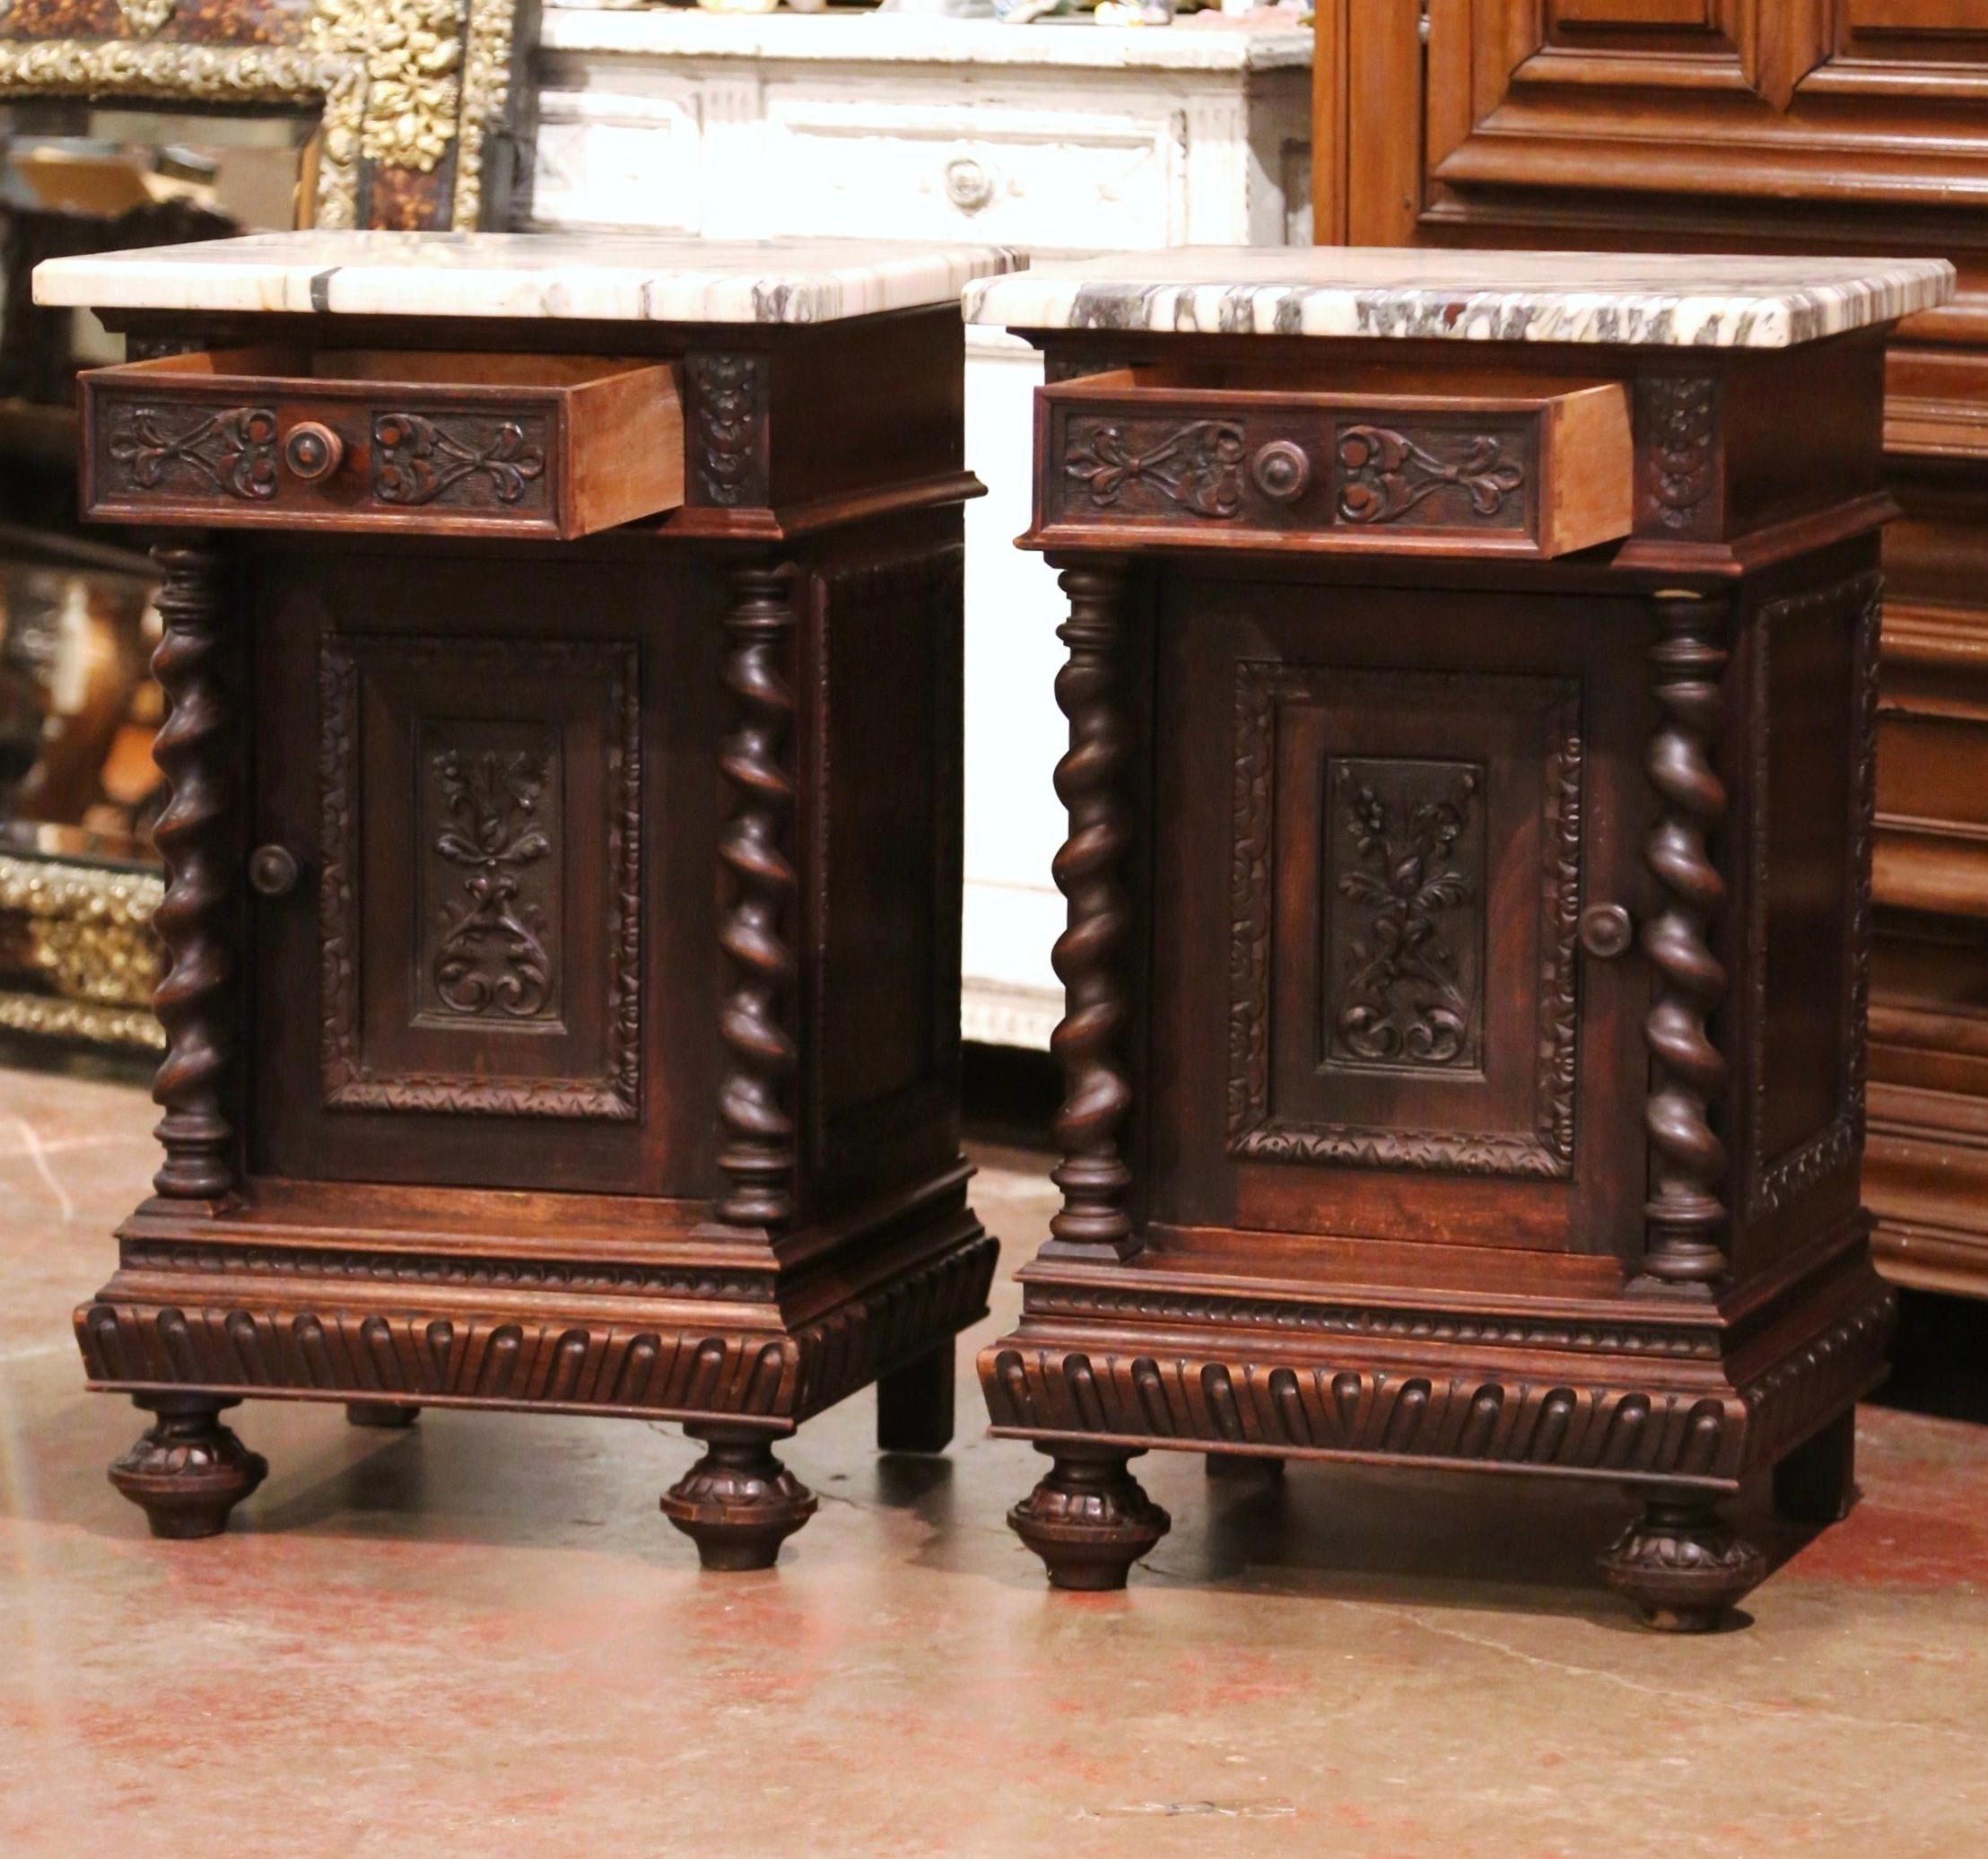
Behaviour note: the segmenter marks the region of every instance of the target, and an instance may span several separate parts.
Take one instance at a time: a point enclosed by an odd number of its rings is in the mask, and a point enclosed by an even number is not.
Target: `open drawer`
[[[684,501],[683,432],[675,364],[596,356],[257,348],[187,354],[90,371],[80,377],[85,446],[82,514],[94,520],[460,535],[501,533],[571,539],[676,508]]]
[[[1040,389],[1038,546],[1147,539],[1156,545],[1311,550],[1555,556],[1628,536],[1633,523],[1634,462],[1628,390],[1621,382],[1584,380],[1518,393],[1495,378],[1445,377],[1438,388],[1383,369],[1317,388],[1250,384],[1251,376],[1184,369],[1129,368],[1074,379]]]

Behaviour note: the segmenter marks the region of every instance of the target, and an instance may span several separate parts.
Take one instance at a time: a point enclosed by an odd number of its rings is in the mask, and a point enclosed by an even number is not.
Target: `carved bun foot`
[[[1009,1523],[1026,1546],[1043,1560],[1052,1587],[1082,1592],[1107,1592],[1124,1588],[1131,1564],[1149,1553],[1171,1527],[1168,1513],[1152,1502],[1126,1468],[1134,1453],[1119,1449],[1045,1445],[1037,1448],[1052,1455],[1051,1470],[1009,1514]]]
[[[217,1414],[237,1401],[199,1395],[145,1395],[135,1397],[135,1404],[157,1415],[154,1424],[109,1469],[109,1480],[123,1496],[144,1510],[153,1536],[168,1540],[193,1540],[222,1533],[232,1507],[253,1492],[267,1475],[266,1461],[245,1447],[232,1431],[218,1422]]]
[[[1713,1501],[1703,1497],[1646,1497],[1644,1514],[1602,1555],[1600,1567],[1608,1585],[1631,1601],[1644,1624],[1656,1630],[1684,1633],[1709,1632],[1719,1628],[1732,1607],[1765,1577],[1764,1556],[1719,1519]]]
[[[346,1416],[349,1424],[355,1427],[388,1430],[404,1429],[413,1425],[419,1415],[420,1408],[414,1404],[377,1401],[353,1401],[346,1404]]]
[[[1282,1458],[1266,1455],[1211,1452],[1206,1455],[1205,1473],[1210,1479],[1265,1485],[1280,1483],[1284,1476],[1286,1462]]]
[[[773,1567],[783,1541],[807,1523],[817,1508],[817,1498],[777,1460],[765,1436],[745,1429],[714,1427],[685,1428],[688,1435],[706,1444],[705,1454],[660,1501],[660,1507],[671,1523],[695,1541],[703,1569],[736,1573]]]

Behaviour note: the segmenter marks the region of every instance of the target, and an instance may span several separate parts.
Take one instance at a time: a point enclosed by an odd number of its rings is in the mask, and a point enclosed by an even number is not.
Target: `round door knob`
[[[945,170],[945,186],[947,197],[955,206],[965,213],[976,213],[990,204],[995,190],[993,179],[979,160],[962,156],[949,161]]]
[[[327,478],[337,470],[344,456],[344,441],[333,429],[317,422],[302,422],[293,427],[284,440],[283,452],[285,465],[294,476],[309,484]]]
[[[248,857],[248,876],[252,888],[259,894],[273,898],[285,896],[296,888],[300,875],[300,866],[294,855],[283,846],[272,843],[257,847]]]
[[[1617,958],[1628,950],[1634,939],[1634,925],[1628,912],[1618,904],[1593,905],[1583,912],[1579,926],[1579,936],[1582,946],[1591,956],[1602,959]]]
[[[1259,489],[1267,496],[1280,502],[1291,502],[1302,496],[1311,482],[1311,461],[1303,448],[1293,441],[1279,440],[1265,444],[1255,454],[1251,465],[1251,475]]]

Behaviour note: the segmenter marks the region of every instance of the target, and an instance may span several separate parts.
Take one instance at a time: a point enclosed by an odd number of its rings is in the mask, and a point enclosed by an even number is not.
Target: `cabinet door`
[[[1723,212],[1732,243],[1814,249],[1814,211],[1827,207],[1885,246],[1905,237],[1898,212],[1949,213],[1988,200],[1988,115],[1980,109],[1981,68],[1988,57],[1988,11],[1968,0],[1427,0],[1421,34],[1414,0],[1351,5],[1345,19],[1345,205],[1351,243],[1444,242],[1475,223],[1536,245],[1556,226],[1565,245],[1582,224],[1608,230],[1586,243],[1703,246]],[[1952,220],[1929,249],[1976,240]],[[1677,224],[1698,229],[1696,240],[1661,223],[1671,195]],[[1809,222],[1790,218],[1792,203],[1812,202]]]
[[[273,549],[257,561],[256,838],[291,854],[300,877],[290,893],[255,900],[259,1085],[251,1113],[257,1172],[319,1178],[665,1192],[683,1148],[672,1088],[698,1066],[699,1042],[678,1038],[680,1069],[665,1078],[657,1063],[657,1039],[695,988],[658,989],[700,971],[656,957],[711,889],[702,865],[695,886],[669,882],[668,864],[698,854],[696,816],[658,805],[673,744],[659,733],[656,689],[705,687],[694,668],[657,664],[694,629],[644,627],[637,616],[669,604],[654,576],[626,564]],[[682,908],[653,908],[665,886]]]
[[[1162,1222],[1570,1252],[1627,1252],[1640,1235],[1644,977],[1635,956],[1597,961],[1578,946],[1583,908],[1639,901],[1643,803],[1635,760],[1642,630],[1635,609],[1593,601],[1344,589],[1304,591],[1212,582],[1177,584],[1164,621],[1158,740],[1181,748],[1163,759],[1155,924],[1155,1139],[1189,1157],[1180,1203],[1153,1211]]]

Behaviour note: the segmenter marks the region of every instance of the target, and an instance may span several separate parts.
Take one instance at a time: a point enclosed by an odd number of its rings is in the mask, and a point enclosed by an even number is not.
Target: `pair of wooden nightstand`
[[[85,383],[88,513],[161,529],[168,696],[162,1171],[77,1328],[93,1385],[130,1392],[157,1422],[111,1474],[164,1535],[211,1532],[264,1472],[217,1416],[247,1395],[342,1400],[372,1420],[440,1403],[677,1418],[707,1448],[663,1506],[713,1567],[764,1567],[814,1506],[770,1448],[808,1415],[875,1379],[885,1447],[937,1450],[952,1434],[952,1339],[983,1313],[995,1249],[968,1209],[957,1130],[959,658],[960,313],[1021,329],[1047,350],[1033,530],[1068,590],[1065,804],[1060,1212],[1025,1281],[1022,1322],[980,1362],[997,1432],[1035,1440],[1053,1466],[1013,1521],[1060,1586],[1115,1585],[1167,1525],[1126,1470],[1139,1450],[1393,1461],[1616,1480],[1648,1501],[1604,1567],[1655,1623],[1710,1625],[1762,1572],[1713,1507],[1757,1468],[1805,1515],[1848,1502],[1852,1405],[1879,1373],[1888,1317],[1859,1205],[1883,330],[1951,287],[1944,266],[1188,251],[1019,275],[998,250],[296,236],[48,266],[43,300],[90,305],[152,353]]]

